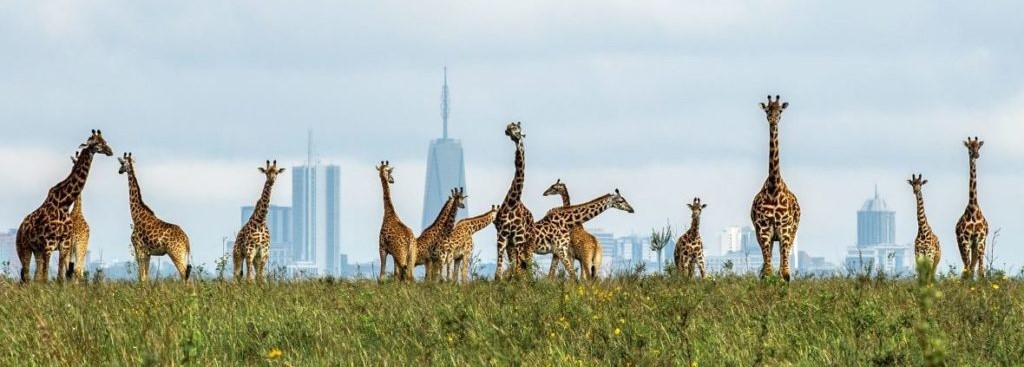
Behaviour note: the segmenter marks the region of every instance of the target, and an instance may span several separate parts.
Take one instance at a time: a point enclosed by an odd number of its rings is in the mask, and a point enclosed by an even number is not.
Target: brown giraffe
[[[468,279],[469,261],[472,255],[473,243],[473,234],[492,224],[498,209],[497,205],[492,205],[489,211],[478,216],[462,219],[456,223],[450,236],[445,239],[439,247],[441,265],[445,271],[445,279],[453,280],[453,270],[456,283],[461,280],[464,284]]]
[[[497,257],[495,279],[501,279],[504,256],[508,257],[511,271],[523,270],[527,268],[527,264],[524,260],[528,255],[528,249],[524,250],[531,239],[534,221],[532,213],[521,200],[525,178],[525,154],[524,141],[525,135],[522,131],[521,122],[514,122],[507,125],[505,133],[515,145],[515,174],[505,198],[498,210],[494,223],[497,234]]]
[[[601,264],[602,258],[602,249],[596,237],[591,234],[581,224],[572,227],[570,237],[570,253],[573,259],[580,263],[581,273],[584,278],[594,279]],[[560,195],[563,203],[563,207],[571,206],[571,199],[566,185],[559,179],[542,194],[545,196]],[[552,268],[556,265],[558,259],[552,259]]]
[[[916,258],[920,261],[922,259],[927,259],[931,264],[931,268],[930,279],[934,278],[941,256],[941,250],[938,238],[932,230],[928,223],[925,213],[922,188],[929,180],[923,180],[921,174],[916,175],[912,175],[908,182],[911,186],[916,198],[918,232],[914,244]]]
[[[66,246],[62,247],[60,251],[58,265],[58,274],[64,274],[69,278],[73,276],[78,279],[84,278],[85,260],[88,249],[88,245],[90,233],[90,229],[82,210],[82,193],[75,200],[74,206],[69,218],[71,225],[71,239]],[[72,157],[73,164],[78,158],[80,153],[76,152],[76,155]]]
[[[400,280],[413,280],[413,269],[416,259],[416,238],[411,229],[400,220],[393,206],[390,187],[395,182],[392,175],[394,168],[388,161],[381,161],[380,165],[376,167],[381,183],[383,192],[384,210],[383,220],[379,238],[380,272],[379,280],[384,278],[388,255],[391,255],[395,263],[394,268],[394,274]]]
[[[607,194],[585,203],[566,207],[559,207],[551,209],[541,220],[534,224],[534,231],[529,248],[529,254],[553,254],[552,265],[549,271],[548,278],[554,278],[557,263],[560,259],[563,266],[573,280],[578,280],[574,269],[570,261],[571,257],[569,251],[572,228],[593,218],[610,208],[614,208],[633,213],[633,209],[616,188],[614,194]]]
[[[150,260],[150,256],[157,256],[168,255],[184,281],[188,281],[192,268],[189,263],[190,247],[189,240],[185,232],[178,226],[159,219],[152,210],[144,203],[134,168],[134,159],[131,153],[125,153],[119,159],[120,165],[119,174],[127,173],[129,189],[130,210],[133,224],[131,238],[138,265],[139,281],[144,282],[148,280]]]
[[[456,188],[451,190],[450,196],[431,225],[426,228],[416,240],[417,254],[415,265],[424,265],[426,280],[433,280],[439,278],[441,273],[441,263],[439,247],[452,233],[455,223],[458,210],[465,207],[465,199],[464,188]]]
[[[789,190],[782,177],[780,170],[778,127],[783,110],[788,107],[788,103],[780,103],[780,97],[776,95],[774,101],[769,95],[767,104],[759,104],[766,114],[770,130],[769,169],[768,176],[762,188],[754,198],[751,213],[752,224],[761,249],[764,262],[761,273],[761,278],[773,273],[771,258],[774,241],[778,241],[780,252],[780,276],[788,282],[790,279],[790,253],[796,236],[800,218],[800,209],[796,196]]]
[[[972,279],[976,271],[979,277],[985,277],[984,257],[988,232],[988,224],[979,205],[977,195],[977,180],[976,161],[980,156],[980,149],[984,143],[974,136],[973,140],[969,137],[964,143],[969,153],[969,200],[964,213],[956,224],[956,236],[959,249],[964,265],[963,278]]]
[[[265,183],[260,197],[255,206],[250,218],[237,234],[233,250],[234,277],[238,280],[242,280],[243,272],[243,262],[246,272],[247,280],[263,280],[265,266],[268,260],[271,237],[266,221],[272,188],[278,175],[286,170],[278,167],[275,161],[266,160],[265,167],[259,167],[258,170],[265,175]]]
[[[42,205],[26,216],[20,226],[16,236],[16,250],[22,267],[20,277],[22,282],[29,282],[30,261],[35,257],[36,265],[35,280],[47,282],[49,267],[49,260],[53,251],[69,243],[71,236],[70,208],[81,194],[88,176],[94,154],[98,153],[110,156],[114,153],[107,144],[99,130],[93,130],[90,136],[80,147],[81,151],[68,176],[50,189]],[[58,277],[67,275],[58,273]]]
[[[705,262],[703,245],[699,230],[700,222],[700,216],[703,209],[707,207],[707,204],[703,204],[699,198],[694,198],[692,203],[687,204],[691,211],[691,226],[685,233],[678,238],[674,252],[674,260],[677,271],[687,277],[692,278],[695,272],[695,265],[699,270],[701,279],[705,277]]]

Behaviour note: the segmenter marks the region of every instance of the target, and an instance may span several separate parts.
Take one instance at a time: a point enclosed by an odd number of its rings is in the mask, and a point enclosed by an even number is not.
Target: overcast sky
[[[943,245],[944,263],[960,265],[952,230],[967,200],[967,152],[961,141],[970,134],[986,140],[979,163],[979,199],[992,228],[1003,228],[996,249],[997,263],[1018,267],[1024,262],[1024,234],[1019,225],[1024,197],[1024,50],[1020,46],[1022,2],[885,1],[831,2],[804,1],[580,2],[302,2],[62,2],[0,2],[0,121],[3,127],[0,227],[15,227],[67,173],[72,153],[93,128],[101,128],[115,152],[133,151],[143,194],[158,215],[187,229],[196,261],[209,263],[220,254],[221,236],[232,236],[239,226],[239,207],[256,201],[264,178],[255,170],[265,158],[298,165],[304,158],[306,129],[313,129],[324,160],[343,166],[343,251],[360,262],[376,258],[382,204],[374,163],[387,158],[396,165],[394,195],[402,219],[415,227],[420,223],[427,145],[440,134],[439,99],[442,66],[448,65],[452,93],[451,134],[464,143],[471,214],[501,201],[513,173],[513,146],[502,133],[507,121],[522,121],[527,138],[526,203],[538,217],[560,201],[540,195],[555,179],[562,178],[579,201],[619,188],[638,212],[608,212],[590,224],[620,234],[645,234],[669,220],[676,225],[689,225],[685,202],[698,195],[707,203],[702,226],[706,247],[717,242],[717,232],[726,225],[749,225],[749,204],[766,176],[768,128],[758,104],[770,92],[791,103],[781,121],[782,172],[804,209],[799,233],[801,249],[836,262],[856,237],[856,212],[876,185],[897,215],[897,239],[911,244],[916,231],[913,194],[906,180],[913,173],[924,173],[928,216]],[[107,259],[128,258],[129,220],[126,177],[117,175],[116,158],[98,157],[84,195],[94,249],[102,249]],[[494,232],[490,227],[476,237],[486,262],[494,257]],[[289,174],[275,186],[274,204],[291,205]]]

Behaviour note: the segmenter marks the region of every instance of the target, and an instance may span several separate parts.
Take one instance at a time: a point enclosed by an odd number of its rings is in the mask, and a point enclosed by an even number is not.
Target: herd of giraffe
[[[384,213],[379,239],[380,277],[384,278],[388,255],[392,256],[395,277],[400,280],[413,280],[414,268],[423,264],[427,280],[452,280],[466,282],[473,248],[473,234],[493,224],[496,230],[497,257],[495,278],[511,277],[529,268],[534,254],[552,254],[548,277],[553,278],[560,263],[572,279],[577,279],[573,261],[579,261],[582,278],[595,278],[601,263],[602,251],[596,237],[586,231],[582,225],[612,207],[632,214],[635,210],[617,190],[581,204],[572,205],[566,184],[559,179],[544,192],[544,196],[560,195],[563,206],[551,208],[538,222],[522,201],[525,178],[525,135],[519,122],[507,124],[505,132],[515,147],[513,180],[503,201],[480,215],[456,221],[456,211],[466,206],[464,188],[454,188],[433,223],[417,237],[400,219],[393,205],[390,188],[395,182],[390,161],[382,161],[377,168],[383,191]],[[25,217],[17,232],[16,249],[21,265],[21,282],[28,282],[32,257],[36,260],[35,281],[47,281],[51,252],[58,251],[58,278],[81,278],[89,237],[89,227],[82,212],[82,194],[95,153],[112,156],[113,152],[99,130],[94,130],[72,158],[73,165],[69,175],[50,189],[42,205]],[[800,206],[781,176],[779,148],[779,125],[782,113],[788,106],[779,96],[769,97],[767,103],[760,103],[769,124],[769,154],[768,175],[760,191],[755,195],[750,213],[754,231],[763,256],[762,277],[774,274],[772,260],[773,247],[778,243],[780,257],[779,276],[788,282],[791,277],[789,260],[800,219]],[[180,227],[162,220],[143,202],[132,153],[124,153],[119,159],[119,174],[127,174],[132,225],[131,242],[138,266],[139,281],[147,281],[151,256],[169,256],[182,279],[188,281],[191,271],[189,238]],[[232,254],[235,279],[262,280],[269,257],[270,234],[266,221],[273,183],[284,168],[277,168],[277,162],[268,160],[259,170],[265,177],[265,183],[252,215],[237,235]],[[964,267],[964,277],[985,276],[984,259],[988,225],[978,204],[976,163],[983,143],[976,137],[964,141],[969,153],[969,202],[956,227],[956,237]],[[698,197],[686,205],[691,209],[691,227],[677,239],[673,257],[677,271],[686,276],[705,275],[704,251],[699,229],[701,211],[708,206]],[[909,182],[916,197],[918,230],[914,248],[916,257],[930,262],[933,277],[941,256],[938,238],[931,229],[925,215],[922,187],[929,181],[913,174]],[[506,258],[509,268],[503,272]]]

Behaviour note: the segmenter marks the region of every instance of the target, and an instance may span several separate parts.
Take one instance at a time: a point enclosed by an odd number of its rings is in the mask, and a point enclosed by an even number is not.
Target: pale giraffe
[[[451,194],[431,225],[426,228],[416,240],[417,252],[415,265],[424,265],[426,280],[435,280],[440,278],[441,272],[440,252],[438,250],[444,240],[450,236],[454,227],[458,210],[465,207],[465,199],[464,188],[456,188],[451,190]]]
[[[557,261],[559,258],[563,266],[573,280],[578,280],[573,266],[570,261],[571,257],[569,250],[572,227],[580,225],[593,218],[610,208],[615,208],[633,214],[633,209],[616,188],[614,194],[607,194],[582,204],[553,208],[539,221],[534,224],[533,241],[529,243],[529,254],[553,254],[552,265],[547,276],[554,279]]]
[[[90,234],[90,228],[84,216],[82,208],[82,194],[79,194],[75,201],[74,206],[69,218],[71,225],[71,239],[67,250],[62,249],[59,256],[58,268],[61,269],[66,265],[66,275],[69,279],[73,276],[78,279],[84,278],[85,261],[88,250],[88,246]],[[77,153],[72,159],[73,164],[78,158],[80,153]],[[69,256],[64,255],[69,252]]]
[[[129,189],[130,210],[133,224],[131,238],[137,262],[140,282],[148,281],[149,273],[150,257],[168,255],[184,282],[189,279],[192,267],[189,263],[190,245],[187,235],[179,226],[161,220],[155,214],[143,201],[134,166],[134,159],[131,153],[125,153],[119,159],[120,165],[119,174],[127,173]]]
[[[602,248],[596,237],[587,231],[581,223],[581,225],[572,226],[570,238],[570,253],[573,259],[579,262],[583,278],[596,279],[597,271],[601,267],[602,256]],[[545,196],[558,195],[562,198],[563,207],[571,206],[571,199],[566,185],[559,179],[542,194]],[[558,258],[552,258],[552,268],[556,265]]]
[[[265,183],[260,197],[255,206],[250,218],[237,234],[233,250],[234,278],[240,280],[243,275],[243,265],[248,280],[262,280],[269,255],[269,248],[271,241],[271,235],[266,221],[272,189],[278,175],[286,170],[278,167],[276,161],[267,160],[264,167],[257,168],[265,177]]]
[[[980,156],[980,149],[984,143],[976,137],[968,138],[964,143],[968,150],[969,154],[969,199],[964,213],[958,221],[955,229],[958,246],[964,265],[963,278],[972,279],[975,271],[980,278],[985,278],[984,258],[989,227],[978,202],[976,161]]]
[[[497,257],[495,279],[501,279],[504,258],[506,255],[510,263],[510,271],[526,270],[528,265],[524,260],[529,255],[527,246],[531,241],[534,221],[532,213],[521,200],[525,178],[525,158],[524,137],[520,122],[514,122],[507,125],[505,133],[515,145],[515,172],[512,182],[504,200],[498,210],[494,223],[497,234]]]
[[[394,168],[388,161],[381,161],[380,165],[376,167],[383,191],[384,215],[379,237],[380,273],[379,279],[384,279],[388,255],[391,255],[395,263],[394,268],[394,275],[400,280],[412,280],[414,265],[416,261],[416,238],[412,230],[401,221],[396,212],[392,202],[390,186],[395,182],[392,175]]]
[[[707,207],[707,204],[703,204],[699,198],[694,198],[692,203],[687,204],[691,211],[691,226],[685,233],[678,238],[674,252],[674,260],[677,271],[687,277],[692,278],[695,272],[695,267],[700,271],[700,278],[705,278],[705,263],[704,250],[700,232],[700,216],[703,209]]]
[[[22,267],[20,275],[21,282],[29,282],[30,262],[35,256],[36,264],[35,280],[45,282],[48,278],[50,256],[54,251],[70,242],[71,236],[70,208],[81,194],[88,176],[94,154],[98,153],[110,156],[114,153],[107,144],[99,130],[93,130],[89,138],[80,146],[81,151],[68,176],[50,189],[42,205],[26,216],[20,226],[16,236],[16,250]],[[59,278],[67,275],[58,273]]]
[[[769,95],[767,104],[760,104],[766,115],[770,129],[769,169],[768,176],[761,189],[754,198],[751,213],[752,224],[761,249],[764,263],[761,273],[761,278],[773,273],[772,260],[772,251],[774,242],[778,241],[780,252],[780,276],[788,282],[790,279],[790,255],[797,233],[801,212],[796,196],[789,190],[781,175],[779,153],[779,124],[782,111],[788,107],[788,103],[780,103],[780,97],[776,95],[774,101]]]
[[[456,223],[451,234],[442,243],[439,249],[442,267],[445,271],[445,279],[453,280],[453,270],[456,283],[460,280],[464,283],[468,281],[469,264],[473,248],[473,234],[492,224],[498,209],[497,205],[492,205],[489,211],[477,216],[463,219]]]
[[[938,238],[929,225],[925,212],[922,188],[929,180],[923,180],[921,174],[916,175],[912,175],[908,182],[911,186],[916,199],[918,230],[915,240],[915,256],[918,260],[925,259],[930,263],[931,271],[929,275],[929,279],[933,279],[939,264],[941,256],[941,250]]]

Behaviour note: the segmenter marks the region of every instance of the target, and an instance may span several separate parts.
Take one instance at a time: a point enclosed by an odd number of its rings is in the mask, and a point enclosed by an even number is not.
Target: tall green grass
[[[274,281],[259,285],[207,280],[188,284],[166,280],[149,283],[93,281],[76,284],[33,284],[25,286],[7,281],[0,282],[0,365],[368,365],[425,363],[447,365],[579,365],[606,364],[623,365],[1018,365],[1024,362],[1024,289],[1020,280],[1002,278],[971,282],[947,278],[932,284],[911,279],[857,278],[798,279],[788,285],[775,279],[730,276],[694,281],[662,276],[630,277],[581,283],[524,280],[495,283],[479,281],[467,285],[326,280],[310,281]]]

